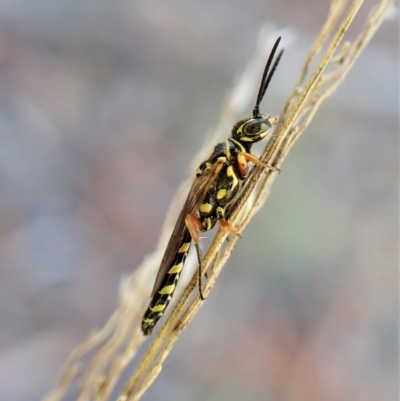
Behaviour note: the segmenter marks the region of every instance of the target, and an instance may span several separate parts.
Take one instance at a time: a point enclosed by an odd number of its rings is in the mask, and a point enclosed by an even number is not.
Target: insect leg
[[[199,265],[198,271],[199,287],[199,292],[201,300],[205,300],[202,290],[202,285],[201,281],[202,275],[202,258],[201,251],[199,245],[199,233],[203,228],[202,224],[199,218],[195,216],[188,214],[185,219],[186,225],[190,233],[195,246]]]
[[[202,231],[202,224],[199,218],[191,214],[187,214],[185,218],[185,222],[188,229],[191,235],[192,239],[195,244],[198,244],[200,239],[199,236],[199,232]]]
[[[220,227],[226,231],[227,231],[233,235],[238,236],[241,238],[242,237],[241,235],[231,223],[224,219],[220,219],[219,221]]]
[[[206,298],[203,294],[202,287],[202,258],[201,251],[199,245],[200,244],[195,244],[196,252],[197,252],[198,264],[198,285],[200,298],[203,302]]]
[[[237,158],[240,173],[243,178],[247,175],[248,171],[247,161],[251,161],[255,164],[259,165],[274,171],[280,172],[280,169],[273,166],[267,164],[258,159],[257,157],[250,153],[246,152],[239,152]]]

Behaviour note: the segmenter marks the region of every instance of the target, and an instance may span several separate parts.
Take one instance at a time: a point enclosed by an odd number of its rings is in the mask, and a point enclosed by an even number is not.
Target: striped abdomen
[[[142,320],[142,330],[145,335],[150,335],[155,325],[163,314],[173,296],[176,286],[185,262],[185,260],[189,251],[192,239],[189,232],[185,227],[185,233],[179,246],[179,248],[173,261],[158,289],[154,294]]]

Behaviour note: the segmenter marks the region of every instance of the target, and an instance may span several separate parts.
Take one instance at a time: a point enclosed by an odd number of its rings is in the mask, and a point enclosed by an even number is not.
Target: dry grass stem
[[[323,101],[334,92],[385,18],[386,13],[393,4],[393,0],[381,0],[371,11],[362,30],[354,40],[340,45],[348,29],[361,7],[363,0],[356,0],[350,4],[348,0],[333,0],[327,19],[310,50],[298,81],[283,110],[273,136],[262,153],[260,160],[279,168],[295,142],[308,126]],[[78,400],[108,400],[119,378],[134,357],[144,338],[139,330],[141,317],[147,302],[153,280],[171,231],[191,182],[190,178],[180,187],[167,218],[162,235],[156,250],[133,275],[122,283],[120,304],[106,326],[74,351],[67,363],[58,385],[44,401],[59,401],[66,394],[77,374],[77,366],[88,353],[99,348],[86,367],[79,392]],[[197,271],[182,294],[176,301],[175,306],[156,335],[152,337],[148,349],[120,395],[118,401],[139,400],[161,371],[162,365],[181,333],[203,304],[196,290],[198,283]],[[207,140],[203,148],[195,158],[192,167],[196,166],[203,158],[206,149],[226,136],[235,120],[244,115],[253,99],[259,80],[259,74],[277,33],[265,27],[261,33],[256,53],[225,102],[218,128]],[[252,172],[238,200],[229,212],[230,219],[241,233],[264,202],[277,172],[256,167]],[[230,256],[239,237],[234,237],[225,245],[227,233],[219,229],[203,258],[203,270],[209,269],[209,276],[203,288],[205,297],[211,291],[221,270]],[[310,72],[312,63],[316,64],[314,72]]]

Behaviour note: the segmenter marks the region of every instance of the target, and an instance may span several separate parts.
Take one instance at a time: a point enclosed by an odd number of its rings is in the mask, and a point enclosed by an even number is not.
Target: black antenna
[[[272,49],[270,54],[266,65],[264,70],[255,106],[253,110],[253,117],[255,118],[260,117],[259,106],[269,85],[269,84],[278,64],[283,53],[283,48],[279,53],[270,71],[269,70],[273,60],[276,51],[280,41],[282,37],[278,37]]]

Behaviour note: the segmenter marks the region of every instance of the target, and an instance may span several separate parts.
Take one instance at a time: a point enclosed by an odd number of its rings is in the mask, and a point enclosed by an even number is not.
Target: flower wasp
[[[277,118],[261,114],[258,109],[284,50],[280,51],[274,62],[273,60],[281,38],[279,37],[273,46],[263,73],[252,117],[241,119],[232,128],[231,136],[215,146],[205,161],[200,164],[196,172],[196,176],[172,234],[162,260],[151,295],[151,300],[142,320],[142,330],[145,335],[150,335],[157,322],[164,313],[173,295],[192,242],[195,244],[199,261],[199,290],[201,298],[204,299],[201,290],[201,256],[199,246],[199,232],[210,231],[218,221],[221,227],[234,235],[239,234],[226,218],[226,210],[235,200],[249,173],[249,162],[271,169],[278,170],[262,162],[249,152],[253,144],[263,139],[277,122]]]

